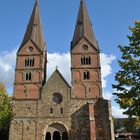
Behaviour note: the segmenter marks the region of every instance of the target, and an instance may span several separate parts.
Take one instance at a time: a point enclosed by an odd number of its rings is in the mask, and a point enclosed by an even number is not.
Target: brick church
[[[17,53],[14,88],[13,112],[15,114],[11,122],[10,129],[9,140],[114,140],[114,136],[111,112],[111,108],[110,101],[104,100],[102,94],[101,77],[100,54],[100,50],[92,29],[92,27],[85,4],[84,0],[80,0],[80,6],[77,19],[74,33],[70,48],[71,58],[71,74],[72,80],[70,86],[61,74],[57,68],[46,82],[46,78],[47,64],[46,45],[43,36],[38,0],[36,0],[25,34]]]

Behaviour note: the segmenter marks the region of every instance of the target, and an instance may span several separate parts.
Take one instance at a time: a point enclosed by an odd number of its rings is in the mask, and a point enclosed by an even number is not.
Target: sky
[[[116,104],[114,100],[115,98],[112,94],[113,90],[112,88],[112,84],[115,83],[114,77],[119,68],[117,61],[121,55],[119,49],[116,47],[119,45],[127,45],[128,43],[127,35],[131,34],[128,28],[129,26],[133,26],[135,20],[140,20],[140,0],[85,0],[88,11],[93,27],[94,33],[99,44],[101,52],[102,79],[103,87],[103,94],[105,99],[111,100],[112,104],[112,112],[113,116],[118,117],[127,117],[122,114],[123,110]],[[56,66],[64,76],[70,84],[70,56],[69,52],[70,48],[70,43],[72,39],[77,16],[79,8],[80,0],[39,0],[39,4],[42,22],[43,33],[47,45],[48,61],[48,78],[54,70]],[[34,0],[11,0],[13,1],[5,0],[1,0],[0,3],[0,81],[6,83],[8,93],[12,95],[12,90],[14,78],[14,72],[16,61],[16,51],[22,41],[29,20],[34,4]]]

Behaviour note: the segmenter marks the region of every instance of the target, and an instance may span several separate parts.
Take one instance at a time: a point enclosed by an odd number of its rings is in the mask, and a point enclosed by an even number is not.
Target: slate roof
[[[80,39],[85,38],[98,50],[98,45],[95,37],[93,32],[92,25],[89,18],[86,6],[84,0],[81,0],[80,5],[79,11],[76,24],[75,29],[74,35],[73,37],[71,49],[73,49],[77,43]]]
[[[40,51],[44,50],[45,44],[44,38],[43,37],[42,28],[40,14],[38,2],[38,0],[36,0],[35,3],[32,13],[32,14],[29,21],[24,37],[22,42],[20,48],[28,41],[30,40],[34,42],[33,43],[37,46]]]

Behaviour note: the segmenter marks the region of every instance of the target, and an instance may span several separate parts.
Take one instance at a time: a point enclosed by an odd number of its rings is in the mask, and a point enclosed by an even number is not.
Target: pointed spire
[[[38,48],[38,49],[43,50],[45,46],[45,42],[43,36],[41,22],[40,14],[39,9],[38,0],[35,0],[35,4],[33,9],[32,14],[30,18],[29,23],[26,30],[23,41],[22,40],[21,48],[27,41],[32,40]]]
[[[92,27],[88,14],[84,0],[81,0],[80,5],[79,11],[76,24],[75,29],[74,35],[73,37],[71,49],[73,49],[78,41],[83,38],[86,38],[94,47],[95,48],[98,50],[98,45],[95,37],[93,31]]]

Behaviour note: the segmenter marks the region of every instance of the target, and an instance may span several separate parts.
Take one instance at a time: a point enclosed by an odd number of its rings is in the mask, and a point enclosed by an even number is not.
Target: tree
[[[118,120],[114,117],[112,117],[114,125],[114,129],[115,133],[122,128],[121,127],[120,123],[118,123]]]
[[[124,127],[127,133],[128,132],[135,132],[136,128],[135,123],[136,123],[136,119],[135,118],[131,118],[130,120],[130,118],[126,118],[124,121]]]
[[[12,113],[11,106],[10,101],[11,103],[11,98],[7,95],[6,90],[4,84],[0,83],[0,138],[2,138],[2,140],[5,140],[8,135],[10,123],[10,121],[12,117]]]
[[[138,21],[136,21],[134,25],[134,27],[131,27],[129,28],[132,34],[130,35],[132,36],[127,36],[130,42],[128,46],[118,46],[122,54],[120,61],[119,59],[118,61],[120,68],[120,69],[116,74],[115,76],[116,84],[113,85],[114,90],[115,88],[115,93],[113,93],[116,97],[116,101],[120,106],[121,108],[125,109],[124,114],[126,114],[130,117],[134,116],[140,118],[140,22]]]
[[[114,131],[117,132],[121,131],[122,132],[135,132],[136,128],[135,124],[136,120],[135,118],[130,118],[132,119],[128,118],[114,118],[113,116],[114,127]]]

